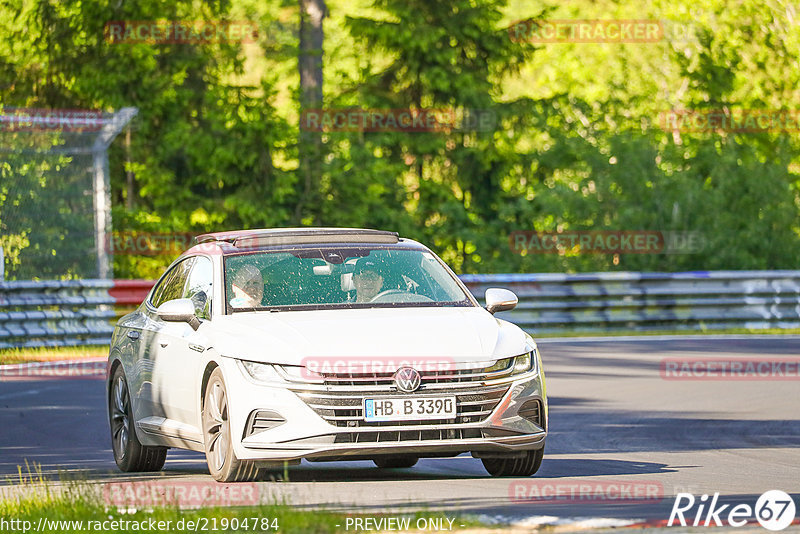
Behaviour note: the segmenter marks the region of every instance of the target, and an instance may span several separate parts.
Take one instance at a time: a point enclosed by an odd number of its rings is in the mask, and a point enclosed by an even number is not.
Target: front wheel
[[[213,478],[220,482],[243,482],[256,480],[261,472],[254,463],[237,459],[232,447],[228,399],[221,369],[217,368],[212,372],[207,385],[204,398],[202,417],[206,455],[209,471]]]
[[[113,454],[117,465],[123,472],[149,472],[161,470],[165,462],[167,451],[166,447],[143,446],[139,441],[133,427],[134,421],[129,389],[126,378],[121,365],[118,365],[113,375],[109,392],[109,419]]]
[[[504,477],[527,477],[536,473],[540,467],[543,459],[544,447],[538,450],[527,451],[525,455],[521,456],[505,458],[482,458],[481,460],[488,473],[493,476]]]

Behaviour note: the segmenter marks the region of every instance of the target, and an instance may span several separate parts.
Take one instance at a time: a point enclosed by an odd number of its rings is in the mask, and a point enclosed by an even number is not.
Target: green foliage
[[[96,260],[92,212],[91,177],[83,170],[91,164],[91,157],[55,155],[9,154],[0,163],[0,244],[6,257],[6,269],[18,279],[51,278],[58,276],[65,278],[80,278],[82,273],[96,273]],[[76,213],[89,214],[89,217],[75,217]],[[10,232],[11,227],[18,231]]]
[[[106,41],[103,28],[108,21],[187,20],[230,20],[228,2],[206,4],[189,1],[172,2],[166,9],[163,2],[103,2],[14,0],[0,5],[0,18],[3,22],[0,62],[15,71],[15,84],[0,86],[0,102],[4,105],[111,110],[133,105],[139,109],[129,148],[118,141],[111,151],[111,171],[114,202],[114,227],[116,231],[199,232],[225,227],[282,224],[291,203],[293,176],[275,166],[275,152],[286,152],[291,158],[291,130],[272,105],[273,89],[267,77],[252,86],[235,83],[244,72],[244,54],[235,43],[178,44],[114,43]],[[152,276],[169,260],[161,258],[156,269],[140,268],[135,258],[120,257],[115,266],[116,277]],[[134,198],[127,199],[126,170],[135,171]],[[20,171],[4,175],[4,184],[20,183]],[[48,220],[44,227],[61,227],[60,221]],[[41,212],[33,206],[26,215],[36,218]],[[39,229],[34,223],[28,232],[36,234]],[[3,204],[2,212],[12,208]]]
[[[325,24],[325,108],[476,110],[492,120],[481,128],[432,131],[324,132],[321,173],[310,192],[298,175],[297,3],[280,0],[237,0],[209,3],[188,0],[128,2],[62,0],[10,0],[0,4],[0,105],[113,110],[132,105],[141,110],[132,127],[130,146],[118,138],[111,150],[114,231],[193,232],[296,224],[296,206],[305,203],[301,224],[359,226],[391,229],[429,244],[460,272],[500,272],[797,268],[800,251],[800,163],[797,131],[754,133],[664,131],[658,114],[671,109],[798,109],[800,40],[791,9],[777,2],[657,1],[644,6],[597,1],[454,0],[446,3],[417,0],[329,0]],[[87,230],[69,217],[69,209],[43,209],[69,201],[42,189],[54,171],[26,154],[3,154],[0,160],[0,222],[26,219],[27,233],[1,236],[9,272],[25,263],[38,272],[46,266],[34,254]],[[706,248],[694,254],[514,254],[509,245],[509,234],[517,231],[646,230],[702,232]],[[252,20],[260,29],[258,44],[110,44],[102,32],[109,20]],[[511,40],[507,28],[516,21],[534,19],[659,19],[666,37],[658,43],[528,43]],[[116,255],[115,277],[153,278],[172,257],[148,257]],[[35,242],[37,223],[62,229]],[[134,174],[130,199],[126,170]],[[78,263],[64,271],[79,272]]]
[[[107,528],[122,532],[201,530],[205,529],[229,532],[244,530],[266,533],[280,531],[321,534],[344,531],[345,516],[324,510],[309,511],[274,500],[255,506],[206,506],[183,510],[176,502],[163,505],[138,504],[134,501],[132,506],[109,506],[109,499],[114,489],[78,480],[62,480],[60,486],[54,485],[43,476],[39,470],[32,473],[21,472],[12,496],[0,496],[0,514],[6,522],[13,521],[12,529],[25,526],[30,529],[42,524],[44,531],[70,533]],[[138,486],[125,487],[123,482],[117,491],[137,492]]]
[[[49,532],[72,533],[106,529],[122,532],[164,531],[168,532],[199,531],[275,533],[282,532],[320,534],[352,531],[353,519],[362,523],[366,517],[378,522],[387,519],[407,521],[411,526],[427,524],[448,524],[447,520],[455,522],[455,529],[485,526],[477,517],[460,514],[444,516],[440,513],[424,510],[403,514],[344,514],[321,506],[310,510],[267,492],[260,492],[259,488],[269,488],[271,484],[250,485],[251,494],[243,491],[240,495],[252,495],[259,504],[242,506],[228,505],[197,506],[193,503],[185,504],[178,502],[179,489],[187,490],[185,495],[206,495],[208,482],[172,483],[167,478],[103,484],[91,484],[68,473],[60,473],[58,484],[44,475],[39,464],[29,465],[24,469],[18,465],[18,476],[8,478],[10,490],[0,495],[0,517],[15,530],[40,529]],[[285,462],[283,476],[276,471],[269,474],[273,485],[288,481],[288,468]],[[232,490],[224,493],[235,500],[241,493]],[[153,502],[143,502],[142,495],[154,495]],[[211,495],[209,501],[220,500],[218,495]],[[117,500],[131,500],[117,505]]]
[[[645,15],[614,4],[524,5],[528,11],[506,12],[505,21],[548,18],[661,19],[669,37],[660,43],[611,44],[581,43],[541,45],[535,52],[513,44],[498,23],[503,3],[490,1],[437,4],[381,0],[374,3],[387,12],[382,18],[351,18],[350,30],[372,50],[385,50],[393,60],[388,66],[363,72],[354,83],[360,104],[390,107],[417,106],[480,106],[498,117],[498,127],[487,135],[367,134],[342,140],[330,135],[339,164],[331,166],[332,177],[356,167],[383,191],[393,191],[399,226],[410,227],[410,234],[432,244],[454,267],[465,272],[796,268],[800,251],[800,226],[798,218],[797,132],[673,134],[660,128],[659,113],[671,109],[795,109],[797,38],[788,30],[790,13],[748,2],[734,9],[720,2],[699,13],[690,3],[655,6]],[[509,248],[508,235],[517,230],[555,231],[642,230],[703,233],[706,247],[698,253],[605,255],[572,253],[515,255]],[[369,205],[363,195],[349,202]],[[380,198],[375,204],[394,205]]]

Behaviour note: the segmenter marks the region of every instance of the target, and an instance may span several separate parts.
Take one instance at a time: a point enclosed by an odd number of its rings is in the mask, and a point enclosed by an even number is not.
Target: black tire
[[[525,477],[530,476],[536,473],[540,467],[543,459],[544,448],[536,450],[527,451],[526,455],[521,457],[499,458],[482,458],[481,460],[485,468],[490,475],[500,477]]]
[[[123,472],[148,472],[159,471],[164,467],[167,451],[166,447],[143,446],[137,438],[133,424],[134,420],[129,390],[122,366],[116,366],[109,390],[108,401],[112,448],[116,464]]]
[[[225,386],[221,369],[217,368],[211,374],[208,381],[204,397],[202,420],[206,455],[209,471],[213,478],[220,482],[246,482],[255,480],[259,478],[263,470],[256,467],[253,462],[239,460],[234,453],[232,445],[227,392]]]
[[[373,459],[373,461],[378,468],[386,469],[389,468],[409,468],[413,466],[418,462],[418,458],[413,456],[392,456],[394,457],[385,456]]]

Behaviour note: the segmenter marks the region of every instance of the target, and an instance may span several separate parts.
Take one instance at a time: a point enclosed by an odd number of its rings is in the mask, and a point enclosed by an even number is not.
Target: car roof
[[[283,228],[240,230],[202,234],[196,237],[197,244],[183,254],[188,254],[201,251],[226,254],[278,246],[294,245],[335,244],[419,244],[414,241],[400,238],[398,232],[359,228],[309,227],[301,228]]]
[[[302,227],[300,228],[280,228],[243,230],[211,233],[199,235],[196,239],[198,243],[213,241],[226,241],[234,243],[241,240],[248,240],[260,238],[285,241],[289,243],[295,242],[299,244],[307,242],[330,242],[334,239],[339,240],[344,239],[362,242],[397,242],[400,235],[396,232],[370,229],[350,228],[318,227]],[[370,241],[366,241],[362,239],[367,237]]]

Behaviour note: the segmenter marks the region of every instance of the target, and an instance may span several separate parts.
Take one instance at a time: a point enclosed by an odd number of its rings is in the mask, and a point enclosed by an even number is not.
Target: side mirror
[[[195,313],[195,308],[191,299],[185,298],[166,301],[157,308],[157,315],[161,320],[171,322],[187,322],[195,331],[200,327],[200,322]]]
[[[516,307],[518,300],[517,296],[510,290],[499,288],[490,288],[486,290],[485,295],[486,308],[489,313],[493,314],[497,312],[510,310]]]

